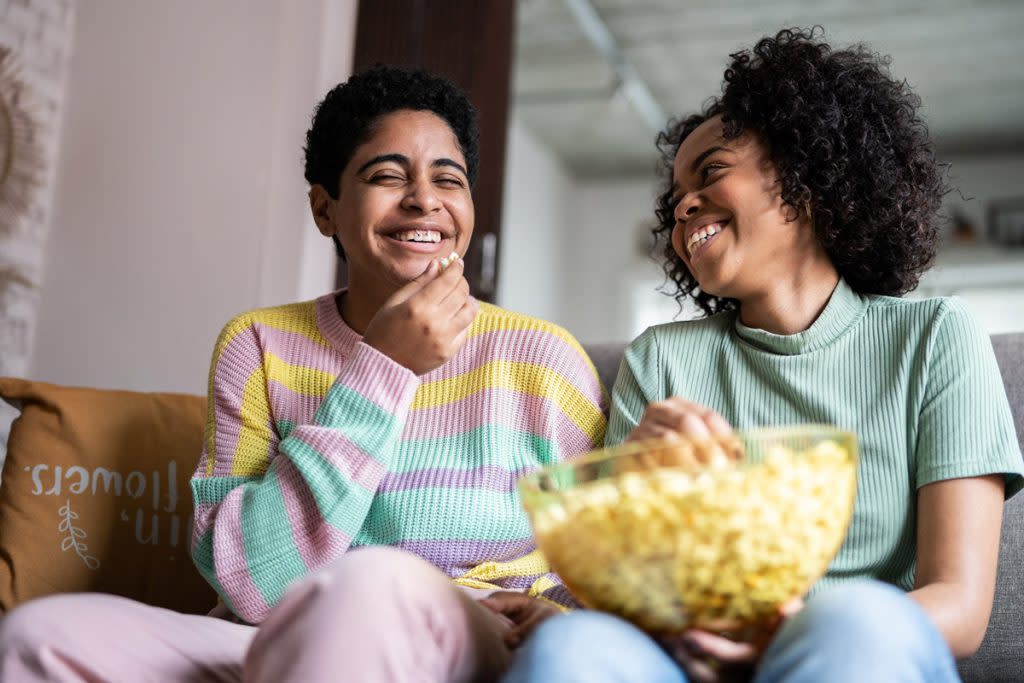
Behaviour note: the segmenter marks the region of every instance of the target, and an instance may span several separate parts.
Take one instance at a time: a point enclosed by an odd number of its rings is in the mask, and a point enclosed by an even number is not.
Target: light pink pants
[[[386,683],[391,682],[496,682],[511,658],[502,638],[509,622],[476,602],[472,593],[453,584],[444,574],[417,556],[391,548],[374,547],[350,551],[336,562],[296,583],[258,627],[235,624],[215,617],[185,615],[114,596],[98,594],[64,594],[27,602],[0,620],[0,682],[155,682],[166,683],[210,681]]]

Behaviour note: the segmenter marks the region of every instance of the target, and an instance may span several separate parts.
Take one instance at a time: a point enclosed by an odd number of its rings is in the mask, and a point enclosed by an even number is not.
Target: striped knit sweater
[[[313,301],[246,313],[227,323],[217,342],[210,374],[208,411],[203,456],[191,483],[195,506],[192,552],[196,565],[236,616],[259,624],[290,583],[360,545],[389,545],[415,552],[464,585],[524,590],[568,605],[570,597],[535,550],[530,528],[514,486],[519,475],[601,444],[605,427],[603,392],[593,366],[576,340],[558,326],[483,304],[463,347],[446,365],[419,377],[369,346],[340,317],[332,294]]]
[[[639,421],[648,402],[678,395],[717,410],[738,429],[812,422],[834,424],[857,432],[860,452],[858,487],[853,519],[845,542],[817,589],[853,578],[877,578],[908,590],[912,588],[916,545],[916,489],[937,480],[1005,473],[1007,497],[1021,488],[1022,463],[1009,407],[988,336],[956,299],[909,300],[857,294],[841,280],[823,312],[809,329],[796,335],[777,335],[744,326],[733,311],[697,321],[672,323],[650,328],[629,347],[614,388],[607,441],[618,444]]]

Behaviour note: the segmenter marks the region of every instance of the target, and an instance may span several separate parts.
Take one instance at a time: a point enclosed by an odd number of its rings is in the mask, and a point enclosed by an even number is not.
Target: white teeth
[[[401,241],[405,241],[428,242],[437,243],[441,241],[441,235],[439,231],[431,230],[405,230],[394,234],[394,238]]]
[[[688,254],[692,255],[698,245],[705,241],[712,236],[719,233],[723,228],[721,223],[715,223],[703,227],[697,230],[691,235],[686,247]]]

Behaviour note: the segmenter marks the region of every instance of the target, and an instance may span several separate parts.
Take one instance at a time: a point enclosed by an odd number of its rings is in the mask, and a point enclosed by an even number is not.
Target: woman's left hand
[[[496,591],[479,602],[496,613],[503,615],[514,623],[506,634],[505,643],[510,648],[516,648],[530,635],[541,622],[550,617],[560,614],[562,610],[552,603],[526,594],[512,591]]]
[[[804,605],[803,599],[795,599],[781,606],[778,611],[777,616],[764,625],[730,636],[699,629],[687,630],[677,637],[662,639],[662,644],[669,653],[685,670],[689,679],[695,683],[737,683],[751,680],[760,657],[784,622],[802,609]]]

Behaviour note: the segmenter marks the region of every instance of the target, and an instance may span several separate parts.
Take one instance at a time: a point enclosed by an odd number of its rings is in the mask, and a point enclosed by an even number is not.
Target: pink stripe
[[[351,537],[327,523],[321,515],[313,495],[305,481],[290,460],[282,457],[275,460],[276,472],[295,545],[307,569],[311,571],[321,567],[344,554],[350,545]]]
[[[340,431],[332,428],[307,426],[298,426],[292,433],[290,437],[300,439],[318,452],[331,466],[339,471],[344,477],[371,492],[375,491],[386,471],[383,464],[361,450]]]
[[[502,388],[486,388],[454,403],[410,411],[403,434],[402,440],[411,440],[444,438],[470,431],[486,425],[499,425],[544,436],[556,435],[558,447],[565,456],[588,450],[594,447],[590,437],[562,412],[557,403],[550,398],[521,393]]]
[[[277,421],[286,420],[295,425],[311,425],[316,411],[322,402],[322,397],[295,392],[275,381],[268,381],[267,388],[270,404],[273,409],[273,415]]]
[[[414,373],[368,345],[360,341],[355,347],[352,355],[345,364],[338,381],[375,404],[386,412],[403,416],[419,385],[419,381]]]
[[[428,468],[398,473],[389,472],[384,477],[378,489],[378,493],[400,491],[421,488],[474,488],[503,493],[515,492],[518,477],[537,468],[523,468],[513,471],[492,465],[467,469],[451,468]]]
[[[215,505],[210,503],[203,503],[195,505],[193,513],[193,529],[191,541],[191,551],[194,556],[198,543],[206,532],[212,522],[211,515]]]
[[[217,580],[227,595],[238,615],[251,623],[259,623],[266,614],[269,608],[249,571],[245,553],[241,520],[243,495],[246,487],[239,486],[230,492],[211,514],[214,518],[213,525],[213,555]]]
[[[424,376],[424,382],[432,382],[457,376],[473,370],[486,361],[497,358],[511,362],[529,363],[549,368],[559,374],[598,404],[601,394],[600,383],[587,360],[579,354],[577,350],[560,337],[537,330],[497,330],[472,337],[448,363]]]
[[[317,342],[302,334],[284,330],[260,323],[255,323],[254,328],[263,351],[272,353],[287,363],[317,370],[336,376],[347,354],[340,353],[338,349]]]

